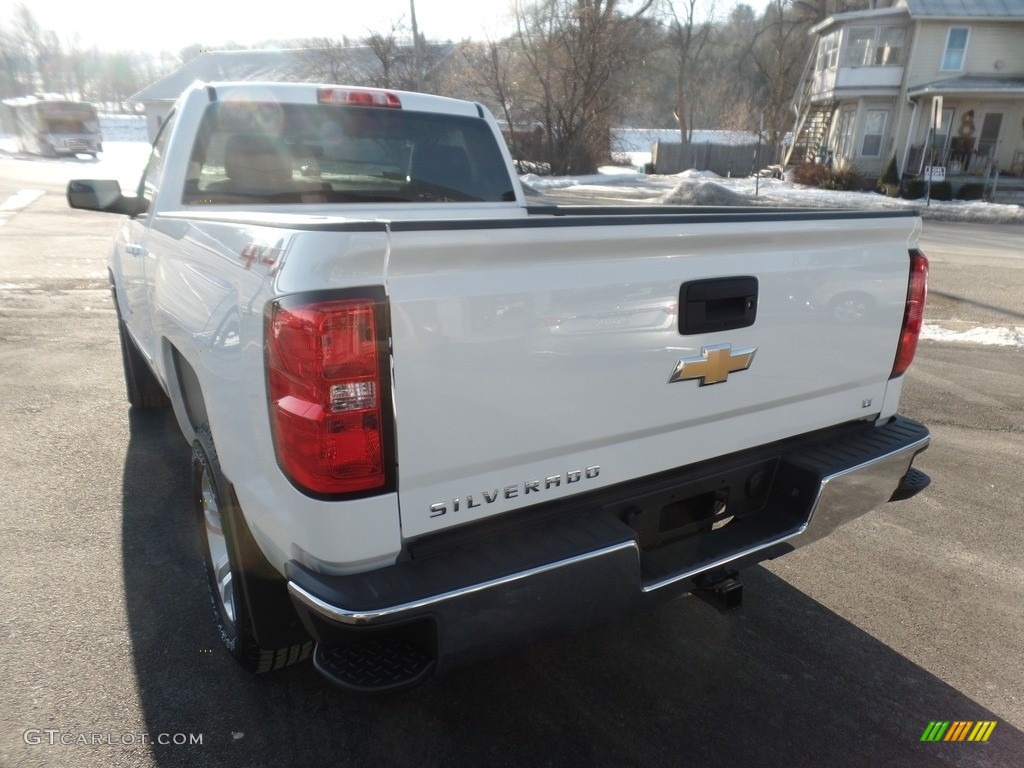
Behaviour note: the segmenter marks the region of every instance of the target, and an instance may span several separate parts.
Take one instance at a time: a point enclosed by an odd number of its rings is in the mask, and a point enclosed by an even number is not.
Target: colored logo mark
[[[983,742],[988,741],[998,721],[931,721],[919,740],[925,742],[936,742],[940,741],[955,742],[969,741],[974,742]]]

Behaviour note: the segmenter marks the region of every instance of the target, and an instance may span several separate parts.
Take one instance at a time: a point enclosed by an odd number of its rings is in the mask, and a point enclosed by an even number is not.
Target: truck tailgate
[[[875,417],[881,408],[896,349],[906,300],[909,246],[918,222],[913,217],[811,216],[795,225],[768,215],[721,217],[715,222],[592,219],[583,226],[573,217],[468,224],[452,228],[406,222],[393,222],[387,271],[392,320],[400,502],[403,536],[409,538],[849,421]]]

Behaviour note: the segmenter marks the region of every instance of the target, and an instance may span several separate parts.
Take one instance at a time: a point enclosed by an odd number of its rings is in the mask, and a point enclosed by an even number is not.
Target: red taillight
[[[318,103],[326,104],[369,106],[401,109],[401,102],[396,94],[385,91],[334,87],[336,88],[319,88],[317,92]]]
[[[904,374],[914,359],[924,318],[924,310],[927,292],[928,260],[920,250],[914,249],[910,251],[910,272],[905,311],[899,344],[893,369],[890,378],[895,378]]]
[[[301,304],[277,302],[271,306],[267,329],[267,361],[271,419],[278,463],[294,484],[313,494],[335,495],[383,489],[388,479],[383,395],[388,391],[382,378],[382,343],[387,342],[377,301],[362,298],[319,301]]]

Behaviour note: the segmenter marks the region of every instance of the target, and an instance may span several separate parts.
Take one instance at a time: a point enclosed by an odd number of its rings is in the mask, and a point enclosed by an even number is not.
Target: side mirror
[[[69,206],[74,209],[78,209],[114,213],[133,217],[145,212],[149,206],[145,199],[136,197],[127,197],[123,195],[118,180],[71,180],[67,187],[67,198]]]

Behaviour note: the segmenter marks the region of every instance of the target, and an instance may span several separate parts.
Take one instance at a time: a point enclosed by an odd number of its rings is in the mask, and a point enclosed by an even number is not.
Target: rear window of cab
[[[488,123],[481,118],[410,111],[392,107],[329,104],[284,104],[269,102],[228,101],[211,104],[204,113],[191,157],[182,203],[187,204],[268,204],[378,202],[510,202],[516,198],[503,156]]]

